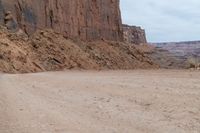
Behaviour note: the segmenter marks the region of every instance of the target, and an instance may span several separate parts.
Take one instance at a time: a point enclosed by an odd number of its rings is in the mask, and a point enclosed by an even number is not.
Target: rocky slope
[[[23,32],[11,33],[6,30],[6,29],[1,27],[0,32],[0,71],[12,73],[20,73],[32,72],[49,71],[61,70],[72,69],[92,69],[96,70],[105,69],[124,69],[147,68],[156,68],[157,66],[146,56],[132,45],[124,43],[118,42],[101,41],[89,42],[85,42],[78,40],[72,40],[64,38],[63,35],[56,33],[52,30],[48,30],[38,31],[28,38]]]
[[[123,37],[121,20],[121,16],[119,6],[119,0],[0,0],[0,20],[1,24],[5,24],[9,29],[15,29],[19,27],[25,31],[26,33],[30,34],[36,31],[37,29],[50,28],[54,29],[57,32],[62,33],[65,37],[74,38],[80,38],[83,40],[99,40],[104,39],[102,40],[122,41]]]

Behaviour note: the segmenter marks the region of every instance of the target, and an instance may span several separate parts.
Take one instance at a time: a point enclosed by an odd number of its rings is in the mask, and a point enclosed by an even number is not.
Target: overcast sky
[[[123,23],[131,25],[137,25],[143,27],[146,31],[147,37],[149,42],[155,42],[176,41],[199,40],[200,40],[200,0],[121,0],[121,6],[123,21]]]

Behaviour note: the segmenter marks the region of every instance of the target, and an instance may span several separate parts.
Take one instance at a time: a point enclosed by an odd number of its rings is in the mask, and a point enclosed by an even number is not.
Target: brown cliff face
[[[57,32],[61,33],[65,36],[71,38],[79,38],[83,40],[98,40],[102,39],[116,41],[123,41],[123,36],[121,20],[121,16],[119,6],[119,0],[0,0],[0,22],[11,28],[16,27],[16,25],[25,31],[26,33],[31,34],[38,29],[49,28],[53,28]],[[12,21],[5,20],[6,17]],[[7,13],[12,13],[9,17]]]
[[[129,43],[136,44],[146,44],[147,42],[146,37],[145,30],[144,30],[139,27],[135,26],[123,25],[123,29],[124,41]]]

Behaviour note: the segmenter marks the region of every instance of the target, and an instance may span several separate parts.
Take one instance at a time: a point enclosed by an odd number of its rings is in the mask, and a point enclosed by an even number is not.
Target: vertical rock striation
[[[17,24],[19,28],[23,29],[26,33],[31,34],[37,30],[37,29],[50,28],[54,29],[57,32],[61,33],[65,36],[71,38],[79,38],[83,40],[99,40],[101,39],[117,41],[123,41],[123,33],[122,28],[121,15],[119,5],[119,0],[0,0],[0,23],[5,24],[5,12],[11,12],[14,18],[16,23],[12,23],[13,25]]]

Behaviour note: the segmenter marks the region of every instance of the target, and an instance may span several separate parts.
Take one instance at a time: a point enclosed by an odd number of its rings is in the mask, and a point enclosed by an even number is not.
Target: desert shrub
[[[189,59],[188,57],[188,62],[190,66],[190,68],[199,68],[200,66],[200,58],[194,57],[190,57]]]

